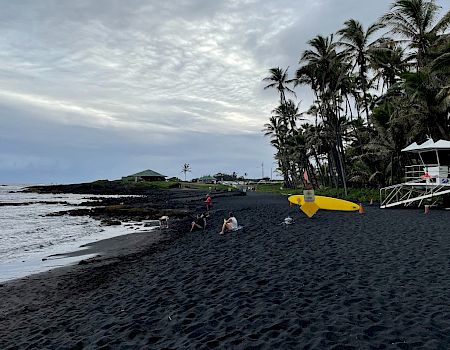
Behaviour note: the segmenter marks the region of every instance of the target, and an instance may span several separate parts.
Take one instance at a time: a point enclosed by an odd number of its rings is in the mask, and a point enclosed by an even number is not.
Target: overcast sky
[[[277,1],[236,0],[225,1],[193,0],[153,1],[149,0],[0,0],[0,183],[63,183],[116,178],[150,168],[165,175],[182,177],[182,165],[187,162],[192,168],[189,178],[220,172],[247,173],[249,177],[261,176],[261,163],[264,163],[264,175],[270,176],[270,168],[274,167],[273,150],[261,131],[277,101],[276,91],[264,91],[262,81],[270,67],[290,67],[291,75],[296,69],[299,57],[309,39],[318,34],[328,35],[340,28],[346,19],[355,18],[368,25],[388,10],[391,0],[293,0]],[[303,100],[301,108],[306,110],[311,100],[307,91],[298,89],[298,98]],[[443,1],[437,1],[447,12],[450,6]]]

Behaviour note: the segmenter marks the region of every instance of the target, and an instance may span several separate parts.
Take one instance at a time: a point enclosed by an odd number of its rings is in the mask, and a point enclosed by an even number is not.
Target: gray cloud
[[[328,34],[338,29],[347,18],[354,17],[369,25],[388,9],[390,1],[318,0],[295,2],[285,0],[277,2],[245,0],[221,1],[198,0],[158,1],[85,0],[71,1],[43,0],[24,0],[17,2],[2,0],[0,16],[0,123],[0,181],[75,181],[100,177],[113,178],[146,168],[155,168],[172,175],[178,175],[183,162],[192,162],[195,176],[217,171],[235,171],[259,174],[257,167],[262,161],[270,165],[272,150],[260,132],[277,100],[276,92],[263,90],[262,78],[272,66],[290,66],[293,73],[307,40],[319,33]],[[305,89],[297,91],[305,110],[312,99],[310,93]]]

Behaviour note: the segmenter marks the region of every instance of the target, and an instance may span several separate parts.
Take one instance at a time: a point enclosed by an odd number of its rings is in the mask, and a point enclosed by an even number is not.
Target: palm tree
[[[375,124],[377,131],[377,135],[370,140],[365,146],[366,152],[365,156],[365,163],[372,166],[372,172],[370,176],[370,180],[377,178],[384,184],[394,184],[394,179],[398,181],[401,179],[402,165],[404,161],[404,154],[400,151],[415,138],[423,124],[423,114],[419,111],[414,114],[414,110],[420,110],[420,106],[411,104],[415,103],[411,97],[405,100],[403,96],[403,100],[394,98],[394,102],[385,101],[377,107],[374,116]],[[383,117],[383,111],[389,110],[388,118]],[[376,160],[375,164],[372,160]],[[401,108],[396,107],[401,105]],[[410,109],[407,108],[412,105]]]
[[[313,160],[316,165],[318,174],[324,187],[327,183],[327,180],[325,176],[323,171],[323,167],[320,159],[321,155],[326,154],[324,147],[325,137],[323,133],[323,125],[318,125],[314,126],[307,123],[302,125],[302,127],[305,139],[305,143],[309,153],[313,158]]]
[[[333,40],[333,35],[326,37],[319,35],[307,42],[311,48],[304,51],[299,63],[303,65],[296,71],[296,79],[295,83],[298,85],[306,82],[310,83],[313,90],[323,92],[326,88],[326,86],[332,74],[333,67],[335,60],[340,58],[340,54],[336,53],[337,45]]]
[[[392,5],[390,11],[382,17],[380,21],[388,26],[391,34],[400,36],[400,38],[409,42],[409,47],[414,50],[415,54],[417,70],[420,71],[426,64],[428,60],[429,50],[436,38],[447,29],[450,24],[450,11],[445,14],[439,21],[435,21],[439,9],[434,0],[396,0]]]
[[[430,73],[436,78],[432,80],[436,85],[436,105],[437,113],[442,114],[441,122],[447,126],[447,133],[450,128],[450,35],[448,38],[449,43],[447,50],[443,50],[441,54],[435,59],[430,63]]]
[[[283,104],[282,104],[272,111],[273,115],[281,121],[289,131],[294,131],[296,128],[296,124],[302,115],[299,111],[299,104],[295,104],[295,101],[289,100]]]
[[[438,126],[441,136],[445,138],[450,136],[450,33],[446,35],[443,35],[435,44],[432,49],[432,56],[435,57],[427,66],[427,70],[429,74],[429,78],[427,82],[430,84],[432,92],[434,93],[431,97],[433,102],[429,104],[431,113],[436,117],[435,121]]]
[[[385,98],[395,102],[394,114],[403,116],[402,120],[404,121],[416,118],[416,140],[427,136],[449,138],[450,127],[448,114],[450,111],[445,87],[449,82],[449,75],[445,68],[436,62],[443,62],[450,49],[450,34],[447,30],[450,24],[450,10],[441,19],[437,18],[439,8],[433,0],[396,0],[391,8],[391,12],[385,15],[380,20],[390,28],[390,33],[400,37],[399,43],[406,42],[412,52],[410,58],[415,60],[416,71],[401,73],[401,80],[388,90]],[[408,101],[407,105],[401,102]]]
[[[275,158],[278,162],[279,167],[283,175],[285,188],[289,185],[290,181],[289,182],[288,165],[288,159],[286,145],[287,131],[286,125],[281,118],[274,116],[269,118],[269,123],[265,123],[263,131],[265,136],[270,136],[271,144],[276,150]]]
[[[380,80],[382,80],[382,90],[384,93],[385,89],[388,89],[399,81],[402,74],[408,71],[411,65],[408,61],[408,57],[405,57],[405,49],[391,39],[380,39],[377,44],[371,48],[370,57],[370,64],[375,74],[373,81],[378,81],[377,87],[378,89]]]
[[[186,182],[186,176],[187,172],[191,172],[191,169],[190,164],[186,163],[185,163],[182,168],[182,171],[180,172],[184,173],[185,180]]]
[[[384,25],[380,23],[373,24],[365,31],[362,24],[359,21],[352,19],[345,21],[343,28],[336,33],[341,36],[339,43],[352,58],[357,66],[359,67],[359,81],[363,95],[363,102],[368,123],[370,124],[369,110],[368,103],[367,93],[369,86],[367,79],[368,63],[370,54],[370,50],[374,47],[378,40],[371,41],[371,37]]]
[[[301,67],[296,71],[296,84],[305,84],[310,85],[316,98],[317,112],[320,116],[330,138],[326,141],[330,143],[329,154],[329,158],[330,174],[335,171],[343,186],[346,193],[346,182],[345,159],[343,139],[343,133],[341,113],[343,109],[342,105],[344,101],[343,95],[351,92],[349,88],[351,81],[350,75],[351,65],[348,61],[348,54],[345,52],[337,52],[338,44],[333,39],[333,35],[325,37],[319,35],[309,41],[310,48],[304,52],[300,60]]]
[[[416,119],[415,123],[416,139],[423,139],[427,135],[436,138],[448,138],[450,131],[450,120],[449,116],[450,108],[450,70],[447,64],[450,60],[450,34],[443,34],[433,43],[429,47],[427,53],[427,62],[418,72],[401,72],[399,81],[393,85],[388,90],[380,99],[380,101],[390,101],[395,107],[393,109],[394,115],[404,115],[403,120]],[[404,101],[408,102],[406,105]]]
[[[288,69],[289,67],[284,70],[279,67],[269,69],[270,75],[262,80],[264,81],[271,82],[263,89],[276,88],[280,95],[280,104],[283,105],[286,103],[286,98],[285,96],[286,92],[293,94],[295,97],[295,92],[288,87],[287,88],[287,84],[291,83],[293,81],[288,79]]]
[[[293,81],[288,79],[287,69],[273,68],[268,72],[272,74],[263,80],[271,83],[264,88],[276,88],[280,96],[279,106],[275,108],[264,130],[276,152],[275,156],[286,186],[299,184],[304,170],[313,178],[317,176],[322,184],[347,188],[347,177],[351,186],[382,185],[402,180],[402,166],[407,160],[401,150],[410,142],[423,140],[427,134],[435,138],[450,138],[450,11],[439,19],[436,0],[394,0],[390,13],[381,17],[380,22],[365,29],[361,23],[350,18],[338,32],[339,42],[333,41],[333,35],[323,36],[319,35],[308,41],[309,47],[303,52],[294,78],[295,85],[305,85],[310,87],[314,95],[314,101],[307,114],[315,120],[314,125],[297,125],[301,114],[295,100],[287,99],[286,94],[293,91],[287,85]],[[386,36],[375,40],[375,33],[385,25],[392,39]],[[361,118],[361,111],[365,112],[366,119]]]

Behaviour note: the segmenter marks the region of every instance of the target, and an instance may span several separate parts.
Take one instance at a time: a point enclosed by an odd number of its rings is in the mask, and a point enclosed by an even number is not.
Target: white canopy
[[[419,145],[415,142],[403,149],[402,148],[402,152],[409,152],[418,153],[427,151],[440,150],[450,150],[450,141],[444,140],[440,140],[436,142],[435,142],[431,139],[430,139],[425,142],[420,145]]]

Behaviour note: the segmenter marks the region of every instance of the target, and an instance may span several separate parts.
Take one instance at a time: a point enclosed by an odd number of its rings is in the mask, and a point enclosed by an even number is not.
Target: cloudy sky
[[[181,169],[185,162],[190,163],[193,177],[220,172],[247,173],[249,177],[261,176],[261,162],[267,177],[274,166],[272,149],[261,131],[277,101],[276,91],[264,91],[262,81],[270,67],[290,67],[293,74],[307,41],[318,33],[326,35],[338,30],[347,18],[357,18],[367,26],[388,10],[391,0],[285,0],[279,1],[235,0],[224,1],[202,0],[76,0],[0,0],[0,183],[63,183],[117,178],[149,168],[170,176],[182,176]],[[307,109],[311,99],[307,91],[297,90],[303,109]],[[448,12],[450,5],[437,1]]]

